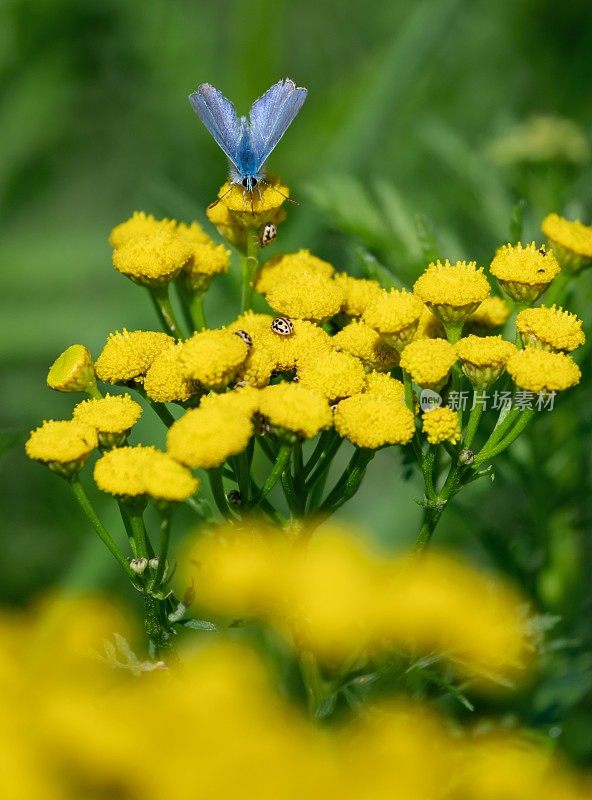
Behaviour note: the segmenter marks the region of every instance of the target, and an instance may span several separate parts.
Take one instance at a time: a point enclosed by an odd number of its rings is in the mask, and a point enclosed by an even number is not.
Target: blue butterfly
[[[210,84],[202,84],[197,91],[189,95],[191,105],[215,140],[231,162],[230,181],[234,184],[242,185],[249,193],[265,178],[264,165],[267,159],[301,108],[307,96],[307,89],[296,87],[292,80],[284,79],[275,84],[253,103],[248,118],[244,116],[238,117],[234,105],[219,91]]]

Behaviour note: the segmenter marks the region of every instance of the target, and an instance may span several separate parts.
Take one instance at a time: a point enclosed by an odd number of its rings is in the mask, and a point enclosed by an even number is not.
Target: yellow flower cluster
[[[388,445],[406,445],[413,436],[415,429],[414,415],[404,404],[400,397],[396,400],[375,392],[367,392],[362,394],[358,394],[341,401],[335,409],[334,420],[335,428],[340,435],[359,447],[375,449]]]
[[[498,379],[503,372],[508,359],[515,351],[515,347],[512,343],[505,340],[500,336],[481,336],[470,335],[461,339],[456,345],[456,352],[461,363],[463,371],[474,386],[481,388],[488,386]]]
[[[187,469],[175,461],[171,456],[152,447],[140,445],[116,448],[104,454],[95,464],[94,477],[99,489],[117,497],[127,498],[150,497],[158,501],[173,502],[184,501],[198,490],[199,484]]]
[[[248,353],[248,345],[238,336],[229,330],[204,330],[196,334],[190,339],[183,343],[179,356],[179,364],[185,377],[198,382],[207,389],[219,390],[224,388],[233,381],[246,358]]]
[[[297,383],[282,382],[278,384],[264,388],[259,394],[257,402],[258,411],[270,425],[283,431],[289,431],[303,438],[314,438],[322,429],[331,427],[332,421],[331,413],[327,400],[321,393]]]
[[[344,298],[342,310],[345,315],[352,317],[361,317],[368,306],[375,300],[379,299],[383,291],[383,289],[377,281],[357,278],[344,273],[339,273],[335,275],[335,281],[344,293]]]
[[[518,388],[533,392],[545,392],[562,391],[577,384],[582,376],[580,370],[571,357],[562,353],[549,352],[545,350],[529,347],[524,350],[517,351],[510,357],[505,367]]]
[[[94,427],[75,420],[52,420],[45,422],[38,428],[31,433],[25,445],[25,450],[28,457],[32,459],[48,465],[53,470],[66,476],[70,476],[81,468],[93,450],[98,444],[98,435]]]
[[[337,350],[341,350],[359,358],[367,370],[389,371],[398,366],[400,360],[398,351],[386,343],[376,331],[365,323],[358,319],[354,319],[332,338],[332,344]]]
[[[454,800],[461,797],[473,800],[583,800],[590,796],[590,780],[571,772],[547,747],[538,746],[534,737],[509,731],[489,718],[489,733],[476,736],[456,723],[453,733],[447,721],[423,706],[386,699],[374,706],[371,713],[322,729],[310,723],[273,689],[274,682],[263,662],[250,648],[227,642],[210,642],[184,654],[182,669],[171,675],[161,662],[145,661],[135,655],[127,621],[106,603],[80,596],[75,601],[49,602],[33,617],[21,613],[2,616],[0,630],[4,647],[0,668],[3,792],[7,800],[70,800],[74,798],[140,798],[144,800],[191,800],[319,797],[357,800],[361,797]],[[463,612],[481,608],[484,595],[471,598]],[[436,600],[438,589],[430,593],[429,608]],[[486,626],[493,616],[486,610]]]
[[[442,407],[425,412],[422,416],[422,427],[427,439],[430,444],[435,445],[444,442],[449,442],[454,445],[461,439],[461,431],[457,412],[448,407]]]
[[[438,261],[429,265],[414,285],[414,293],[445,323],[457,323],[466,319],[486,298],[490,291],[490,286],[481,269],[477,269],[476,263],[460,261],[452,264],[447,260],[443,263]]]
[[[417,329],[424,307],[420,300],[412,294],[406,291],[393,289],[389,292],[383,291],[379,297],[371,302],[366,308],[362,317],[364,322],[379,333],[389,345],[400,351],[411,341]]]
[[[507,303],[503,298],[496,296],[490,296],[485,299],[469,317],[467,322],[477,327],[488,328],[498,328],[505,324],[510,316],[511,310]]]
[[[592,265],[592,227],[585,225],[579,221],[571,221],[553,213],[546,216],[541,225],[541,229],[548,241],[561,266],[566,272],[575,273],[586,267]]]
[[[228,528],[211,537],[200,536],[181,562],[181,578],[184,583],[193,580],[200,586],[199,605],[207,613],[236,618],[262,615],[285,633],[295,624],[300,645],[310,649],[325,662],[333,663],[354,653],[380,653],[395,648],[407,648],[427,652],[436,649],[465,669],[491,668],[507,674],[525,663],[525,636],[518,600],[503,587],[492,587],[491,581],[444,557],[431,554],[420,562],[403,558],[390,561],[380,559],[346,531],[333,527],[318,529],[307,550],[290,547],[285,540],[265,535],[265,530]]]
[[[174,340],[165,333],[148,331],[135,331],[129,332],[125,330],[110,334],[106,343],[95,363],[95,371],[98,378],[104,382],[113,384],[126,383],[136,380],[141,380],[148,370],[157,355],[165,349],[173,346]]]
[[[401,367],[410,374],[415,382],[424,388],[437,390],[445,384],[451,370],[457,359],[456,353],[453,345],[442,339],[421,339],[412,342],[406,346],[401,355]]]
[[[260,271],[256,285],[257,291],[265,295],[272,289],[295,279],[301,279],[304,283],[310,275],[330,279],[335,273],[334,267],[329,263],[311,254],[309,250],[304,249],[291,254],[281,255],[268,260]]]
[[[73,419],[95,428],[99,437],[99,441],[102,446],[111,446],[122,443],[133,426],[141,416],[142,408],[128,394],[113,396],[108,394],[102,399],[90,399],[78,404],[73,411]]]
[[[582,322],[573,314],[555,306],[550,308],[542,306],[537,308],[525,309],[519,313],[516,322],[517,331],[521,334],[523,344],[548,350],[570,352],[585,343],[585,335],[582,329]]]
[[[324,322],[338,313],[344,302],[344,293],[339,284],[332,279],[318,273],[312,272],[307,274],[295,276],[273,285],[267,290],[266,299],[272,309],[281,314],[298,319],[306,319],[320,323]]]
[[[491,264],[490,271],[499,281],[505,292],[516,302],[534,302],[545,290],[551,282],[560,272],[560,267],[552,252],[538,247],[534,242],[527,246],[507,244],[499,248]]]
[[[191,291],[199,293],[205,291],[214,276],[227,271],[230,261],[230,253],[224,246],[215,244],[197,222],[187,224],[167,219],[159,220],[142,212],[135,212],[130,219],[118,225],[112,230],[109,240],[114,249],[113,264],[117,270],[139,284],[154,288],[163,286],[177,278],[181,279]]]

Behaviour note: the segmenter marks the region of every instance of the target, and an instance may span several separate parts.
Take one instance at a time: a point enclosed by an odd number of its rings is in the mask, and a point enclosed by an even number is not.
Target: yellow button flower
[[[259,273],[255,288],[260,294],[265,294],[272,288],[292,279],[304,280],[304,275],[314,274],[330,279],[334,273],[334,267],[329,263],[311,254],[309,250],[303,249],[295,253],[281,255],[273,258],[266,262]]]
[[[113,252],[112,258],[115,269],[142,286],[153,287],[163,286],[174,279],[191,257],[191,249],[188,243],[176,235],[167,233],[139,236],[131,239]]]
[[[560,267],[552,252],[539,248],[534,242],[527,246],[507,244],[499,248],[491,264],[491,273],[497,278],[505,292],[517,302],[534,302],[545,290],[551,282],[560,272]]]
[[[345,298],[342,307],[342,311],[347,315],[353,317],[360,317],[364,312],[370,303],[376,300],[381,296],[383,289],[377,281],[366,279],[362,279],[351,276],[346,273],[339,273],[335,275],[335,282],[344,290]]]
[[[197,381],[206,388],[217,390],[224,388],[234,380],[240,367],[246,359],[248,354],[248,346],[241,338],[231,331],[224,329],[220,330],[205,330],[197,333],[191,338],[184,342],[179,354],[179,362],[183,373],[186,377]]]
[[[562,353],[554,353],[529,347],[523,350],[519,350],[509,358],[505,368],[518,388],[533,392],[546,392],[561,391],[577,384],[582,376],[580,370],[571,357]]]
[[[32,431],[25,445],[25,450],[28,457],[45,464],[54,471],[64,476],[69,477],[80,470],[88,458],[94,448],[98,446],[98,438],[96,430],[92,427],[81,422],[72,420],[56,421],[45,421],[40,427]]]
[[[332,342],[335,349],[349,353],[360,359],[367,370],[389,371],[399,365],[399,352],[386,343],[375,330],[360,320],[354,320],[333,337]]]
[[[576,273],[592,264],[592,227],[584,224],[577,220],[572,222],[554,213],[548,215],[542,222],[541,228],[563,270],[570,273]]]
[[[180,276],[193,292],[204,292],[208,287],[213,277],[228,271],[230,264],[230,251],[223,245],[215,245],[196,222],[189,226],[180,224],[178,228],[178,236],[187,242],[191,251],[191,256],[184,266]]]
[[[132,498],[147,496],[159,501],[174,502],[182,502],[195,493],[199,487],[197,479],[184,467],[167,454],[150,447],[140,445],[112,449],[97,461],[94,470],[94,477],[98,487],[103,491],[117,497]]]
[[[476,263],[460,261],[452,264],[447,260],[443,263],[438,261],[429,265],[414,285],[414,293],[446,324],[456,324],[465,320],[490,293],[490,286],[482,270],[477,268]]]
[[[359,447],[374,449],[387,445],[406,444],[411,440],[415,430],[414,417],[401,400],[395,401],[386,397],[371,393],[354,395],[342,401],[336,407],[334,415],[334,425],[339,434]]]
[[[89,350],[81,344],[74,344],[69,347],[58,357],[49,370],[47,378],[47,385],[54,390],[65,392],[81,392],[92,391],[96,386],[93,362]]]
[[[176,221],[168,219],[156,220],[154,216],[141,211],[137,211],[133,213],[132,217],[113,228],[109,237],[109,242],[113,248],[117,248],[121,247],[133,238],[144,236],[149,236],[163,234],[173,234],[176,228]]]
[[[223,202],[218,202],[209,206],[206,212],[208,219],[217,229],[220,234],[231,244],[239,250],[244,251],[246,247],[246,240],[247,234],[246,229],[239,220],[238,221]]]
[[[457,359],[454,346],[442,339],[425,339],[411,342],[403,351],[401,357],[401,367],[410,374],[415,382],[424,388],[437,390],[445,384],[451,369]]]
[[[332,415],[326,397],[315,390],[307,388],[297,383],[282,382],[264,389],[259,394],[259,412],[268,422],[272,426],[295,434],[306,439],[315,437],[320,430],[332,426]]]
[[[180,364],[180,353],[184,343],[179,343],[165,349],[156,355],[147,371],[143,381],[143,387],[148,397],[152,400],[163,403],[172,402],[186,402],[197,393],[199,387],[197,383],[185,377]]]
[[[365,384],[365,372],[362,363],[356,358],[348,353],[338,352],[334,350],[321,353],[316,357],[305,358],[298,363],[298,376],[301,385],[314,389],[324,395],[329,401],[333,402],[363,391]]]
[[[508,304],[503,298],[496,296],[490,296],[484,300],[474,312],[468,317],[468,323],[474,326],[486,328],[498,328],[505,324],[510,316],[511,310]]]
[[[585,335],[582,329],[582,321],[575,315],[554,305],[550,308],[544,306],[525,310],[519,313],[516,322],[516,327],[525,345],[542,348],[546,350],[570,352],[585,343]]]
[[[118,446],[124,442],[131,429],[141,416],[143,408],[127,394],[114,396],[107,394],[103,399],[89,399],[78,404],[73,410],[73,419],[93,427],[97,430],[100,444],[105,447]]]
[[[275,221],[274,217],[277,215],[285,201],[289,198],[290,190],[274,175],[268,174],[265,181],[260,181],[255,190],[250,194],[240,185],[227,182],[222,185],[218,193],[219,205],[223,203],[235,219],[237,221],[246,227],[260,227],[269,221]]]
[[[515,351],[515,346],[510,342],[505,340],[500,336],[489,336],[483,337],[470,335],[459,340],[456,346],[456,352],[461,362],[463,371],[474,386],[481,388],[488,386],[500,377],[505,368],[507,360]]]
[[[426,436],[429,443],[435,445],[445,441],[455,445],[460,439],[461,435],[461,431],[457,413],[448,407],[441,407],[426,412],[422,414],[422,423],[423,431]]]
[[[211,398],[210,402],[202,403],[199,408],[188,411],[170,427],[167,437],[167,449],[176,460],[193,468],[211,469],[219,466],[231,456],[236,455],[244,451],[254,431],[251,419],[251,412],[234,407],[232,403]],[[220,395],[221,400],[227,395]]]
[[[405,390],[402,382],[386,374],[374,371],[367,374],[365,379],[366,387],[366,393],[381,396],[394,402],[404,402],[405,396]]]
[[[265,298],[272,309],[281,314],[296,319],[304,319],[323,322],[335,315],[340,311],[344,298],[343,289],[332,279],[316,273],[295,276],[269,287]]]
[[[110,334],[106,343],[95,364],[95,371],[98,378],[106,383],[125,383],[143,377],[158,354],[165,349],[170,348],[174,345],[174,340],[165,333],[148,331],[135,331],[129,332],[125,330]]]
[[[362,317],[363,321],[378,332],[389,345],[400,351],[410,342],[416,331],[424,307],[418,298],[409,292],[394,289],[389,292],[383,291],[379,298],[370,303],[364,312]]]
[[[441,321],[437,316],[430,311],[428,307],[424,305],[418,325],[413,338],[414,340],[430,338],[446,338],[446,334]]]

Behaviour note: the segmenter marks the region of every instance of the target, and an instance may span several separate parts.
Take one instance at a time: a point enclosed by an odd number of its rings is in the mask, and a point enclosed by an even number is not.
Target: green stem
[[[157,591],[163,579],[167,560],[170,537],[171,521],[172,509],[168,508],[161,513],[160,528],[160,537],[158,559],[158,566],[152,584],[152,591]]]
[[[253,502],[254,506],[259,505],[264,498],[268,495],[281,478],[289,463],[292,450],[292,446],[287,444],[282,444],[279,451],[276,461],[263,486],[260,493]]]
[[[536,412],[535,409],[527,409],[521,411],[517,422],[504,438],[492,447],[484,448],[475,459],[473,466],[474,471],[487,460],[490,460],[497,455],[509,447],[524,430],[531,420]]]
[[[194,291],[185,281],[181,280],[176,282],[177,293],[182,309],[185,322],[188,329],[193,332],[202,330],[207,327],[205,317],[203,303],[204,291]]]
[[[414,414],[414,401],[412,381],[411,375],[405,370],[402,370],[404,383],[405,398],[405,402],[409,410]]]
[[[323,430],[320,434],[312,454],[308,459],[305,466],[304,465],[303,474],[304,478],[306,478],[315,465],[328,443],[332,438],[333,431],[331,429],[327,430]]]
[[[148,289],[161,323],[167,333],[177,339],[183,339],[184,337],[178,323],[170,300],[168,283],[162,287]]]
[[[241,311],[243,312],[251,307],[252,295],[254,284],[258,270],[258,254],[259,248],[258,233],[256,229],[252,228],[247,228],[246,254],[241,256],[242,286]]]
[[[344,441],[334,430],[330,431],[331,437],[328,441],[305,485],[307,494],[313,488],[318,481],[325,477],[337,452]]]
[[[134,539],[138,559],[141,558],[149,559],[149,551],[146,531],[143,518],[143,506],[137,506],[133,503],[123,509],[127,512]]]
[[[508,412],[501,422],[498,423],[494,429],[478,455],[476,460],[483,460],[483,458],[487,456],[487,453],[501,441],[516,421],[520,413],[520,409],[514,405]]]
[[[347,467],[335,486],[323,502],[320,507],[321,512],[327,512],[332,513],[351,498],[357,491],[365,474],[366,469],[370,461],[374,458],[376,451],[365,448],[356,448]]]
[[[103,395],[97,386],[96,382],[95,382],[87,387],[86,392],[92,399],[103,399]]]
[[[234,474],[239,490],[241,497],[241,505],[245,507],[249,506],[251,499],[251,483],[247,452],[244,451],[232,459],[232,465]]]
[[[419,553],[423,552],[428,546],[430,542],[437,524],[446,506],[446,502],[433,505],[425,508],[422,526],[418,534],[414,547],[414,552]]]
[[[305,689],[309,713],[311,720],[315,720],[319,709],[325,698],[325,687],[316,658],[310,651],[301,649],[298,654],[298,658],[301,674]]]
[[[225,494],[223,485],[221,468],[217,467],[206,471],[210,485],[214,501],[219,511],[226,519],[231,520],[235,519],[228,505]]]
[[[469,448],[475,435],[480,420],[483,412],[483,405],[477,402],[471,410],[464,435],[463,444],[465,448]]]
[[[189,309],[193,325],[194,331],[200,331],[206,328],[207,326],[204,310],[203,299],[203,293],[195,293],[192,297],[189,303]]]
[[[175,418],[164,403],[157,402],[148,397],[143,387],[136,383],[133,388],[136,392],[146,400],[167,428],[172,426],[172,424],[176,421]]]
[[[78,503],[92,525],[98,535],[133,583],[135,583],[136,577],[131,568],[129,562],[109,533],[96,514],[80,481],[77,474],[70,479],[69,484]]]

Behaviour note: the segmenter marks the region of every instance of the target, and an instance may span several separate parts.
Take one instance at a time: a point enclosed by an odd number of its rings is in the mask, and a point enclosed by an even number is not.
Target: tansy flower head
[[[271,426],[297,435],[302,438],[314,438],[321,429],[330,427],[332,423],[332,415],[326,397],[315,390],[307,388],[297,383],[282,382],[263,389],[259,394],[259,412]]]
[[[387,374],[376,372],[367,373],[365,380],[366,386],[365,393],[381,396],[394,402],[404,403],[405,391],[403,383]]]
[[[348,353],[331,350],[319,354],[315,357],[306,357],[298,362],[298,376],[301,385],[314,389],[324,395],[329,401],[333,402],[363,391],[365,384],[365,373],[362,363],[356,358]]]
[[[179,226],[178,232],[180,237],[188,242],[191,252],[191,256],[184,266],[181,275],[184,282],[193,292],[202,293],[207,289],[213,277],[226,272],[230,265],[230,251],[222,245],[216,246],[196,223],[191,226]]]
[[[305,275],[295,276],[274,285],[267,291],[266,298],[270,307],[279,313],[298,319],[306,319],[321,322],[325,321],[339,312],[344,299],[343,289],[333,280],[317,273],[312,273]]]
[[[178,274],[191,257],[191,248],[187,241],[175,234],[163,233],[157,233],[132,238],[113,252],[113,264],[116,269],[136,283],[150,287],[159,287],[173,280]]]
[[[401,357],[401,367],[410,374],[415,382],[424,388],[437,390],[445,384],[449,373],[457,358],[454,346],[442,339],[425,339],[411,342],[403,351]]]
[[[400,400],[393,400],[379,394],[367,393],[353,396],[341,401],[337,406],[334,413],[334,425],[339,434],[348,439],[357,446],[371,449],[375,449],[386,445],[407,444],[411,439],[415,430],[414,416]]]
[[[223,202],[218,202],[209,206],[206,213],[209,220],[217,229],[220,234],[231,244],[239,250],[244,252],[246,245],[247,232],[245,227],[234,216]]]
[[[198,392],[199,387],[196,382],[185,377],[180,364],[180,355],[183,343],[179,342],[173,346],[164,349],[156,355],[145,375],[143,382],[143,388],[150,399],[159,402],[186,402]]]
[[[585,335],[582,329],[582,322],[573,314],[554,305],[550,308],[544,307],[525,309],[519,313],[516,322],[516,326],[525,346],[539,347],[546,350],[570,352],[585,343]]]
[[[272,288],[292,279],[299,279],[305,282],[306,277],[310,274],[319,275],[330,279],[334,273],[334,267],[329,263],[311,254],[309,250],[303,249],[295,253],[276,256],[265,263],[259,274],[255,288],[260,294],[265,294]]]
[[[95,371],[98,378],[106,383],[125,383],[143,377],[158,354],[165,349],[170,348],[174,345],[174,340],[165,333],[148,331],[135,331],[129,332],[125,330],[110,334],[104,347],[95,364]]]
[[[25,450],[28,457],[45,464],[54,471],[64,476],[69,477],[80,470],[93,450],[98,444],[98,437],[95,428],[78,421],[69,420],[65,421],[47,421],[31,433],[25,445]]]
[[[335,282],[344,290],[344,300],[342,306],[342,310],[347,316],[354,317],[360,317],[370,303],[377,299],[381,296],[383,289],[377,281],[366,279],[362,279],[351,276],[346,273],[339,273],[335,275]]]
[[[413,340],[429,338],[446,338],[446,333],[441,321],[436,315],[432,313],[428,307],[424,305]]]
[[[249,348],[243,340],[231,331],[224,330],[205,330],[197,333],[191,338],[184,342],[179,354],[179,361],[182,371],[186,377],[197,381],[206,388],[216,390],[222,389],[233,381],[240,367],[247,358]]]
[[[54,390],[65,392],[83,392],[92,391],[96,386],[93,362],[89,350],[81,344],[74,344],[67,348],[56,360],[52,365],[47,376],[47,385]]]
[[[419,277],[414,286],[414,292],[445,324],[456,324],[465,320],[489,294],[490,286],[481,269],[477,269],[475,262],[460,261],[452,264],[447,260],[443,263],[438,261],[429,265],[423,274]]]
[[[538,247],[534,242],[527,246],[507,244],[499,248],[491,264],[491,272],[499,281],[501,286],[508,295],[517,302],[535,302],[561,270],[552,252]]]
[[[127,498],[150,497],[157,501],[174,502],[182,502],[195,493],[200,485],[187,469],[178,463],[169,455],[150,447],[138,445],[133,447],[129,446],[111,450],[98,460],[94,469],[94,477],[98,487],[103,491],[118,497]]]
[[[510,316],[511,310],[507,302],[502,298],[498,296],[491,296],[486,298],[468,318],[468,323],[474,326],[486,328],[498,328],[505,324]]]
[[[457,413],[448,407],[441,407],[423,413],[422,418],[423,431],[425,434],[429,443],[435,445],[445,441],[455,445],[460,439],[461,435],[461,431]]]
[[[114,396],[108,395],[101,399],[90,399],[78,404],[73,410],[73,419],[93,427],[97,430],[100,444],[105,447],[119,446],[124,442],[131,429],[141,416],[142,407],[127,394]]]
[[[546,216],[541,225],[541,229],[548,241],[562,269],[570,273],[576,273],[592,264],[592,227],[584,224],[579,221],[571,221],[553,213]]]
[[[554,353],[529,347],[523,350],[517,350],[508,360],[506,368],[517,387],[524,390],[534,392],[545,392],[562,391],[575,385],[580,381],[581,372],[571,357],[562,353]]]
[[[389,292],[383,291],[380,297],[370,303],[363,314],[363,321],[378,332],[389,345],[400,351],[410,342],[416,331],[424,306],[417,297],[407,291],[394,289]]]
[[[456,352],[461,362],[463,371],[473,385],[480,388],[488,386],[496,380],[503,372],[508,359],[515,351],[515,347],[512,343],[505,340],[500,336],[490,336],[482,337],[470,335],[461,339],[456,345]]]
[[[176,460],[191,467],[209,469],[219,466],[231,456],[243,452],[253,433],[252,410],[235,406],[236,401],[228,402],[225,394],[210,398],[198,408],[187,412],[170,427],[167,437],[167,449]]]
[[[176,226],[176,221],[167,219],[156,220],[153,215],[139,211],[133,213],[132,217],[113,228],[109,237],[109,242],[113,248],[117,248],[121,247],[133,238],[144,236],[151,236],[161,234],[170,234],[174,233]]]
[[[221,411],[236,413],[240,415],[247,415],[250,419],[259,407],[260,391],[250,386],[242,386],[220,394],[215,393],[211,393],[201,398],[200,404],[200,408],[215,408]]]
[[[247,195],[242,185],[225,182],[218,192],[219,201],[225,205],[236,221],[247,227],[260,227],[269,221],[276,222],[276,216],[290,193],[289,188],[281,183],[278,177],[268,173],[265,180],[258,183],[256,190]]]
[[[399,365],[399,352],[386,343],[375,330],[360,320],[354,320],[347,325],[332,338],[332,342],[335,349],[350,353],[360,359],[367,370],[389,371]]]

